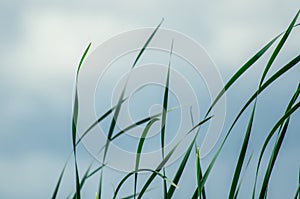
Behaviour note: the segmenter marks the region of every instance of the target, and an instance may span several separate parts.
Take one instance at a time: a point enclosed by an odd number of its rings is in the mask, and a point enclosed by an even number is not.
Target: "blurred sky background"
[[[143,27],[155,27],[164,16],[165,20],[163,27],[180,31],[203,45],[220,70],[225,81],[249,58],[273,37],[287,28],[300,7],[300,2],[296,0],[287,1],[253,0],[196,1],[192,0],[181,1],[177,0],[111,1],[34,1],[0,0],[0,89],[1,93],[0,102],[1,111],[0,116],[0,198],[6,199],[15,198],[38,199],[50,197],[64,163],[71,150],[71,121],[72,99],[76,67],[85,48],[89,42],[93,43],[92,50],[106,40],[121,32]],[[284,111],[286,104],[296,88],[300,78],[300,69],[299,64],[262,95],[255,120],[254,136],[262,139],[250,142],[250,149],[258,150],[268,131]],[[300,164],[299,145],[300,114],[299,110],[292,118],[289,130],[271,180],[269,198],[291,198],[296,189],[298,172]],[[239,132],[244,133],[247,114],[237,126],[235,133],[224,149],[208,182],[207,194],[213,198],[224,198],[230,184],[237,153],[242,139]],[[225,130],[243,103],[258,85],[259,75],[270,53],[268,53],[243,79],[228,92]],[[300,53],[300,31],[298,27],[292,34],[272,69],[271,73]],[[252,186],[255,164],[257,160],[256,155],[241,191],[242,198],[248,198]],[[64,198],[74,189],[72,165],[63,182],[60,198]],[[89,191],[84,192],[84,198],[94,198],[98,181],[95,179],[87,186]],[[183,198],[192,194],[194,187],[187,184],[179,192],[175,198]],[[81,174],[92,158],[85,154],[81,160]],[[193,177],[194,173],[186,173],[185,180]],[[207,166],[210,156],[203,160],[203,164]],[[192,161],[189,168],[193,168],[194,162]],[[108,187],[112,190],[110,183]]]

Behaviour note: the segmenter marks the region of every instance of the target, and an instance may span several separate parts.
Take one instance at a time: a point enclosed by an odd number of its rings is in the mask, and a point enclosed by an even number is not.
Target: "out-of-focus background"
[[[295,0],[288,1],[254,0],[241,1],[233,0],[218,1],[170,0],[162,1],[154,0],[136,1],[33,1],[1,0],[0,5],[0,89],[1,93],[0,102],[0,198],[20,198],[37,199],[50,197],[64,163],[71,150],[71,122],[72,100],[76,67],[84,50],[89,42],[93,42],[92,49],[118,33],[142,27],[155,27],[164,16],[165,20],[163,27],[179,31],[193,38],[205,48],[220,70],[225,81],[249,58],[273,37],[287,28],[300,6],[299,1]],[[280,154],[279,162],[275,167],[269,198],[291,198],[297,186],[297,173],[300,165],[299,150],[300,114],[296,113],[292,119],[289,131]],[[259,102],[254,131],[263,139],[268,131],[284,111],[285,106],[296,87],[299,81],[300,70],[298,65],[269,90],[262,95],[263,99]],[[216,165],[215,170],[208,182],[207,194],[213,198],[221,198],[227,193],[236,159],[242,138],[239,133],[244,133],[245,124],[240,124]],[[228,94],[228,109],[225,127],[226,130],[242,104],[257,86],[260,73],[270,53],[261,61],[240,81],[239,86],[234,86]],[[284,48],[271,73],[300,53],[300,31],[295,29]],[[65,198],[74,188],[72,166],[63,182],[61,198]],[[245,199],[251,188],[256,160],[250,164],[250,172],[241,193]],[[89,192],[84,192],[84,198],[93,198],[98,184],[90,184]],[[176,197],[184,199],[185,193],[191,194],[194,190],[183,186],[181,193]],[[92,158],[87,156],[82,159],[83,169]],[[257,151],[255,143],[251,143],[251,147]],[[192,177],[193,173],[187,175],[186,179]],[[247,116],[242,121],[247,122]],[[204,158],[204,165],[208,163]]]

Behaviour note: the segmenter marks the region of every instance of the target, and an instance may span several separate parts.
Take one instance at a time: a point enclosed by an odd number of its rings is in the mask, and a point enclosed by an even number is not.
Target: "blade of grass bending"
[[[173,181],[171,180],[164,175],[159,172],[155,170],[149,169],[140,169],[136,171],[133,171],[129,173],[121,180],[116,189],[114,193],[113,199],[115,199],[116,198],[118,193],[122,186],[126,181],[129,177],[138,172],[146,172],[144,171],[150,172],[160,177],[165,181],[169,182],[172,186],[178,187],[175,183],[171,182]]]
[[[94,175],[104,167],[106,165],[102,165],[91,172],[90,171],[92,166],[94,162],[95,161],[93,161],[88,168],[82,178],[80,184],[80,189],[82,189],[87,179],[93,176]],[[77,195],[76,196],[76,192],[73,197],[73,199],[76,199]]]
[[[90,48],[91,44],[91,42],[86,49],[80,61],[79,65],[77,69],[76,79],[75,88],[75,97],[73,109],[72,126],[72,139],[73,149],[74,159],[75,169],[76,189],[77,199],[79,199],[81,198],[80,191],[80,184],[78,168],[76,154],[76,143],[77,129],[78,109],[78,93],[77,89],[78,77],[80,69],[85,58]]]
[[[282,48],[284,44],[291,32],[296,22],[299,15],[300,10],[299,9],[296,15],[288,27],[280,41],[276,47],[270,58],[264,71],[260,82],[259,84],[260,86],[263,82],[272,64]]]
[[[54,190],[51,198],[54,199],[56,199],[58,192],[62,179],[63,176],[68,162],[69,161],[69,157],[68,159],[64,165],[64,166],[61,172],[58,180]]]
[[[86,171],[80,182],[80,191],[82,189],[85,182],[87,178],[87,176],[93,164],[93,162],[92,162]],[[78,198],[77,197],[77,193],[75,191],[73,198],[74,199]]]
[[[161,113],[157,114],[156,114],[149,117],[144,118],[131,125],[130,125],[114,135],[111,139],[111,141],[112,141],[126,132],[136,127],[152,120],[152,119],[157,117],[161,115]]]
[[[98,124],[106,118],[115,110],[116,106],[114,106],[107,111],[101,116],[88,128],[87,129],[78,140],[76,143],[76,147],[81,141],[90,131],[91,130]],[[126,97],[121,103],[125,102],[127,99]]]
[[[241,110],[236,117],[230,128],[226,134],[220,146],[216,152],[213,158],[204,174],[201,182],[201,186],[205,186],[204,185],[213,166],[217,158],[227,139],[236,123],[242,114],[255,98],[256,98],[257,94],[259,94],[265,89],[269,86],[282,75],[294,66],[300,61],[300,55],[299,55],[283,67],[277,72],[273,75],[263,84],[259,90],[254,93],[251,97],[245,104]],[[197,187],[195,191],[197,195]]]
[[[135,171],[139,171],[138,170],[139,168],[140,158],[140,157],[142,150],[145,139],[151,127],[155,122],[159,120],[158,118],[154,118],[150,120],[146,126],[143,132],[139,142],[136,154],[136,162]],[[137,191],[136,193],[137,185],[138,173],[136,172],[134,178],[134,198],[136,198],[136,197]]]
[[[280,149],[284,138],[288,127],[289,121],[291,114],[299,108],[300,104],[300,102],[298,102],[286,112],[274,126],[269,134],[270,135],[274,134],[281,124],[285,122],[284,126],[274,146],[271,157],[270,158],[266,173],[264,178],[260,193],[259,198],[262,199],[265,197],[269,181],[273,168],[274,165]]]
[[[224,87],[219,93],[209,108],[206,114],[206,116],[210,113],[212,109],[215,105],[225,93],[233,84],[236,80],[237,81],[240,76],[245,72],[262,56],[283,33],[284,35],[284,32],[281,33],[275,37],[267,44],[252,57],[242,66],[239,69],[230,79],[225,85]],[[300,23],[299,23],[295,25],[292,27],[294,28],[300,25]]]
[[[199,149],[200,151],[199,147],[196,147],[196,172],[197,176],[198,192],[198,197],[202,198],[201,197],[201,192],[202,192],[200,188],[200,184],[202,176],[202,174],[200,166],[200,158]]]
[[[153,115],[149,117],[144,118],[141,120],[140,120],[133,124],[126,127],[122,130],[114,135],[111,139],[111,141],[112,141],[121,135],[130,130],[134,128],[147,122],[156,117],[158,117],[162,115],[162,113],[158,113],[158,114]],[[166,111],[169,112],[175,110],[176,110],[181,107],[176,107],[172,108]]]
[[[163,101],[163,106],[161,126],[161,143],[162,157],[164,160],[164,156],[165,134],[166,120],[168,105],[169,88],[170,76],[171,60],[172,54],[174,41],[172,39],[170,54],[168,67],[166,83],[165,82],[165,87]],[[167,186],[166,181],[163,181],[163,188],[164,198],[166,199],[167,197]],[[166,175],[165,172],[165,168],[163,168],[163,174]]]
[[[255,112],[258,94],[255,99],[255,101],[252,112],[252,116],[251,117],[248,125],[248,129],[244,139],[243,147],[242,147],[236,167],[235,171],[230,190],[229,197],[231,199],[233,198],[236,191],[237,186],[241,171],[246,153],[248,144],[250,137],[251,132],[251,128],[253,121],[253,117]],[[294,26],[298,16],[299,12],[298,12],[291,23],[290,24],[288,28],[285,32],[282,38],[279,43],[276,47],[271,56],[264,70],[263,74],[259,83],[258,89],[258,91],[261,86],[265,78],[275,59],[279,53],[284,44],[292,30],[293,26]]]
[[[127,76],[127,81],[126,81],[121,94],[118,101],[110,126],[105,147],[103,159],[103,164],[105,161],[109,145],[110,142],[115,128],[116,122],[116,121],[118,118],[121,107],[121,101],[123,100],[125,93],[127,85],[129,78],[129,76]],[[162,19],[162,20],[152,33],[140,51],[132,65],[131,69],[133,69],[136,65],[141,56],[153,38],[157,31],[160,27],[164,19]]]
[[[134,197],[139,195],[139,193],[135,194],[132,194],[132,195],[121,198],[122,199],[129,199],[134,198]],[[153,188],[151,189],[149,189],[145,192],[149,192],[155,189]]]
[[[196,140],[197,136],[199,132],[199,130],[198,130],[192,141],[187,150],[185,153],[184,157],[181,162],[179,168],[178,168],[176,173],[173,179],[173,182],[177,184],[178,184],[180,179],[182,175],[192,150]],[[167,194],[167,198],[170,199],[171,199],[174,193],[175,189],[175,188],[171,186],[168,191]],[[209,119],[205,119],[199,123],[203,124],[213,117],[209,117]],[[202,191],[205,198],[205,190],[203,189]],[[195,128],[192,129],[195,130]],[[191,131],[192,130],[188,131],[191,132]],[[188,134],[189,133],[185,134],[188,135]],[[193,122],[193,119],[192,120]]]
[[[256,104],[256,100],[255,103],[253,107],[250,119],[248,123],[247,131],[246,132],[242,146],[240,153],[235,169],[234,175],[232,181],[231,187],[230,188],[229,197],[227,198],[231,199],[235,198],[234,197],[239,179],[242,168],[246,154],[247,149],[250,138],[252,126],[254,118]]]
[[[101,162],[105,163],[105,161],[107,153],[111,139],[112,138],[116,123],[116,121],[118,118],[121,107],[121,101],[123,100],[125,93],[127,85],[129,78],[129,76],[127,76],[127,79],[123,88],[122,92],[120,96],[114,113],[110,126],[108,134],[107,139],[104,150],[103,161]],[[135,67],[138,61],[149,44],[153,38],[157,31],[160,27],[164,19],[162,19],[162,20],[152,33],[137,56],[131,68],[132,69]],[[99,189],[101,188],[102,186],[102,182],[100,182],[99,185]],[[100,180],[102,181],[102,171]],[[100,199],[101,197],[101,193],[100,195]],[[99,191],[100,194],[100,191],[100,189]]]
[[[245,175],[250,163],[253,156],[253,150],[247,162],[244,173],[239,183],[235,193],[234,195],[234,199],[237,199],[238,194],[242,183],[245,177]]]
[[[253,189],[252,198],[254,199],[256,190],[256,186],[257,182],[258,174],[261,162],[263,155],[268,144],[273,135],[269,134],[265,141],[264,142],[263,146],[260,153],[256,169],[255,180]],[[290,101],[286,109],[285,114],[289,110],[296,101],[300,93],[300,84],[299,84],[297,89]],[[280,132],[283,125],[283,123],[282,123],[279,128],[279,132]]]
[[[168,161],[174,152],[177,147],[178,147],[179,143],[177,144],[173,147],[173,148],[160,163],[157,167],[155,171],[159,172],[164,166]],[[141,190],[139,196],[138,194],[138,199],[142,199],[141,198],[148,188],[151,183],[155,178],[157,176],[154,172],[153,175],[152,173],[146,182]]]

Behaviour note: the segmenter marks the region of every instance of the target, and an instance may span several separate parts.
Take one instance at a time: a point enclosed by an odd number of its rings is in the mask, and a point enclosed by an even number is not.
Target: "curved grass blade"
[[[294,199],[298,199],[296,198],[300,199],[300,169],[299,167],[298,181],[298,186],[295,194]]]
[[[212,109],[216,104],[229,88],[233,85],[235,81],[237,81],[242,74],[243,74],[265,53],[280,36],[286,32],[283,32],[281,33],[275,37],[267,44],[252,57],[242,66],[239,69],[230,79],[225,85],[224,87],[219,93],[209,108],[205,116],[206,118]],[[299,23],[295,25],[292,27],[294,28],[300,25],[300,23]]]
[[[129,76],[127,76],[127,79],[124,86],[121,94],[118,101],[116,108],[114,112],[114,115],[111,122],[108,134],[107,139],[104,150],[103,161],[101,162],[105,163],[105,161],[107,153],[111,139],[113,135],[114,130],[116,125],[116,122],[118,118],[122,103],[121,102],[123,101],[127,85],[129,78]],[[132,69],[135,67],[138,61],[149,44],[160,27],[164,19],[162,19],[162,20],[149,37],[137,56],[131,68]],[[102,186],[102,182],[99,183],[99,188],[103,187]],[[100,192],[101,192],[99,189],[99,196],[101,199],[101,195]],[[102,174],[100,180],[102,181]]]
[[[150,172],[157,176],[161,177],[163,180],[168,182],[173,186],[177,187],[177,188],[179,187],[168,178],[166,176],[155,170],[147,169],[139,169],[139,170],[128,173],[120,182],[117,187],[114,193],[113,199],[115,199],[116,198],[118,193],[122,186],[126,181],[129,177],[138,172],[146,172],[144,171]]]
[[[135,171],[139,171],[138,170],[139,168],[140,158],[140,157],[142,150],[145,139],[151,127],[155,122],[159,120],[158,118],[154,118],[150,120],[146,126],[143,132],[139,142],[136,154],[136,162]],[[137,194],[136,190],[137,188],[138,173],[136,172],[134,178],[134,199]]]
[[[263,182],[259,198],[262,199],[266,196],[266,193],[269,181],[273,168],[274,165],[280,149],[288,127],[289,121],[291,114],[299,108],[300,104],[300,102],[298,102],[286,112],[274,126],[269,134],[270,135],[274,134],[276,130],[280,127],[281,124],[285,122],[285,123],[281,132],[274,146],[271,157],[270,158],[268,166]]]
[[[252,126],[255,112],[256,102],[253,107],[250,119],[248,123],[247,131],[246,132],[243,143],[238,160],[235,170],[232,182],[230,189],[229,195],[228,199],[233,199],[239,179],[242,168],[246,154],[247,149],[250,137]]]
[[[111,123],[108,134],[107,138],[107,142],[105,146],[104,154],[103,159],[103,164],[105,161],[109,145],[110,142],[113,135],[114,130],[116,125],[116,122],[118,118],[122,103],[121,105],[122,100],[123,101],[127,85],[129,76],[127,76],[127,80],[125,84],[121,94],[118,101]],[[149,44],[160,27],[164,19],[162,19],[162,20],[147,40],[143,47],[140,51],[133,64],[131,68],[132,69],[135,67],[138,61]]]
[[[260,82],[259,85],[261,86],[272,64],[282,48],[284,44],[291,32],[296,22],[299,15],[300,10],[299,9],[296,15],[285,32],[282,38],[272,54],[264,71]]]
[[[263,146],[260,153],[258,161],[256,170],[255,179],[253,190],[252,197],[254,199],[256,190],[256,186],[257,182],[258,174],[262,159],[263,155],[268,144],[273,135],[271,134],[269,134],[264,142]],[[285,114],[289,110],[296,101],[300,93],[300,84],[299,84],[297,89],[290,101],[286,109]],[[279,128],[279,131],[280,133],[283,123],[282,124]]]
[[[111,139],[111,141],[112,141],[126,132],[138,126],[150,121],[154,118],[158,117],[162,114],[160,113],[158,114],[156,114],[149,117],[144,118],[131,125],[130,125],[114,135]]]
[[[170,74],[171,62],[171,58],[173,50],[173,46],[174,42],[172,39],[170,54],[168,67],[166,83],[165,82],[165,87],[163,101],[163,106],[161,126],[161,141],[162,157],[164,160],[164,155],[165,135],[166,120],[168,105],[169,90]],[[166,181],[163,181],[164,198],[166,199],[167,197],[167,186]],[[163,168],[163,174],[166,175],[165,172],[165,168]]]
[[[250,163],[253,156],[253,150],[247,162],[245,169],[245,171],[239,183],[235,193],[234,195],[234,199],[237,199],[238,194],[242,183],[245,177],[245,175]]]
[[[294,66],[300,61],[300,55],[299,55],[283,67],[277,72],[273,75],[264,83],[262,85],[249,99],[245,104],[238,114],[227,133],[226,133],[225,137],[221,143],[220,147],[219,147],[214,156],[202,178],[201,183],[201,187],[203,190],[203,187],[213,166],[225,143],[233,128],[238,120],[242,114],[251,103],[257,96],[259,94],[265,89],[269,86],[276,80],[286,72]],[[195,191],[197,195],[197,187]]]
[[[202,173],[200,165],[200,154],[199,149],[200,151],[199,147],[196,147],[196,172],[197,176],[198,190],[198,195],[201,199],[201,194],[202,190],[200,188],[200,184],[202,176]]]
[[[80,184],[78,168],[76,154],[76,145],[77,129],[78,111],[78,92],[77,88],[78,78],[79,72],[83,62],[90,48],[91,44],[91,42],[86,49],[80,61],[79,65],[77,69],[76,79],[75,88],[75,97],[73,109],[72,126],[72,138],[73,150],[74,158],[75,170],[76,188],[77,199],[79,199],[81,198],[80,191]]]
[[[122,199],[129,199],[134,198],[140,194],[141,193],[135,193],[137,194],[132,194],[132,195],[121,198]],[[154,188],[150,189],[149,189],[145,192],[149,192],[153,190]]]
[[[173,179],[173,182],[177,184],[178,184],[181,177],[186,166],[186,164],[190,155],[194,145],[197,137],[199,133],[199,130],[198,130],[192,141],[187,150],[185,153],[184,157],[181,162],[179,168],[178,168],[176,173]],[[175,191],[175,188],[171,186],[168,191],[167,194],[167,198],[170,199],[171,199]],[[209,117],[209,119],[205,119],[199,123],[198,127],[206,122],[213,117]],[[187,134],[188,135],[191,131],[195,130],[194,126]],[[202,192],[205,198],[205,191],[203,188]],[[191,116],[192,124],[193,122],[193,117]]]
[[[65,164],[61,172],[58,180],[54,190],[51,198],[54,199],[56,199],[58,192],[62,179],[64,173],[68,162],[69,161],[69,157]]]
[[[174,152],[177,147],[178,147],[179,143],[177,144],[173,147],[173,148],[165,157],[160,163],[156,169],[155,171],[159,172],[164,166],[168,161]],[[139,196],[138,194],[138,199],[142,199],[141,198],[148,188],[151,183],[155,178],[158,175],[154,173],[150,175],[150,176],[146,182],[141,190]]]

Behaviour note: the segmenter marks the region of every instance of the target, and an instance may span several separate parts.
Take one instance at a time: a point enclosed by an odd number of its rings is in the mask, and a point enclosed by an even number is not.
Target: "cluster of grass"
[[[248,145],[251,136],[257,101],[261,93],[287,72],[296,66],[300,60],[300,54],[281,67],[274,74],[267,78],[268,73],[275,60],[278,56],[293,29],[299,25],[296,22],[299,14],[299,10],[296,15],[286,30],[274,38],[262,48],[243,65],[238,70],[228,81],[218,95],[212,102],[203,119],[194,125],[194,126],[187,134],[193,131],[197,131],[192,141],[181,158],[177,170],[172,177],[166,176],[166,169],[165,165],[173,154],[178,145],[165,155],[164,149],[166,129],[164,129],[169,108],[168,105],[170,73],[171,62],[169,62],[162,105],[163,109],[162,113],[141,120],[117,133],[115,129],[123,102],[127,99],[125,93],[128,80],[125,84],[117,104],[105,113],[86,130],[79,139],[77,136],[77,128],[78,102],[77,85],[76,88],[73,112],[72,129],[72,137],[73,149],[71,154],[62,170],[52,196],[52,199],[57,198],[59,190],[66,167],[72,156],[74,160],[75,176],[75,191],[73,198],[80,199],[83,186],[88,179],[96,174],[100,176],[99,186],[96,198],[101,198],[103,178],[103,169],[106,165],[101,163],[96,169],[92,170],[93,161],[81,178],[78,171],[77,153],[76,150],[82,139],[88,134],[90,130],[96,126],[109,116],[113,115],[108,133],[106,144],[103,149],[104,156],[102,162],[105,163],[108,149],[111,142],[133,128],[142,124],[146,124],[138,143],[136,154],[135,170],[126,174],[117,185],[113,194],[113,198],[118,198],[120,189],[132,177],[134,180],[133,194],[125,198],[142,198],[146,192],[151,190],[151,183],[157,178],[162,178],[162,187],[163,193],[162,198],[168,199],[173,198],[179,184],[185,182],[180,182],[184,170],[191,155],[193,150],[195,150],[196,157],[192,157],[196,163],[196,169],[195,174],[197,181],[193,195],[186,197],[194,199],[199,198],[206,199],[207,196],[205,187],[216,161],[228,139],[235,125],[248,107],[252,109],[249,118],[243,140],[232,177],[230,189],[228,192],[228,198],[233,199],[238,197],[240,189],[243,179],[242,170],[247,168],[253,156],[246,158],[249,152]],[[200,162],[200,151],[196,144],[196,139],[200,129],[201,125],[214,119],[211,113],[214,107],[227,91],[265,54],[276,42],[276,45],[267,62],[262,74],[256,90],[253,94],[241,108],[230,126],[207,167],[204,171]],[[291,117],[300,106],[300,102],[297,100],[300,92],[300,83],[296,82],[296,89],[287,106],[285,111],[268,133],[260,150],[256,166],[255,179],[250,197],[262,199],[267,198],[268,186],[270,182],[273,169],[281,147],[289,126]],[[162,160],[156,169],[140,168],[139,164],[146,136],[153,124],[160,120],[162,124],[160,134],[161,138]],[[142,55],[160,27],[162,22],[161,22],[147,40],[134,61],[131,68],[135,68]],[[149,176],[140,190],[137,187],[138,174],[148,172]],[[76,86],[79,72],[83,62],[90,48],[91,44],[89,44],[80,61],[77,71]],[[299,174],[299,182],[294,198],[300,198],[300,171]],[[263,157],[269,160],[266,169],[261,168],[261,165]],[[268,158],[266,154],[266,147],[271,145],[271,154]],[[261,183],[258,177],[259,173],[264,173]],[[274,136],[275,143],[269,142]],[[172,44],[170,56],[172,56]],[[192,123],[193,119],[191,115]]]

